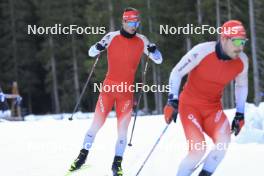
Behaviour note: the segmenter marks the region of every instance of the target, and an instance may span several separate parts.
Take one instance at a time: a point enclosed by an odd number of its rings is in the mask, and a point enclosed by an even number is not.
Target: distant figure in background
[[[9,108],[8,107],[8,106],[5,96],[1,90],[0,91],[0,118],[4,118],[3,119],[11,117],[11,112]]]
[[[133,91],[119,91],[113,88],[116,85],[133,85],[136,72],[143,53],[149,56],[149,57],[154,63],[159,64],[162,62],[162,55],[153,43],[150,43],[146,37],[137,33],[140,22],[138,10],[131,8],[127,8],[123,13],[122,27],[121,30],[110,32],[102,38],[103,39],[91,47],[89,51],[89,56],[94,57],[101,53],[102,51],[107,50],[108,70],[103,86],[108,86],[113,87],[110,92],[102,91],[99,96],[96,107],[92,124],[85,137],[82,148],[79,155],[71,166],[70,171],[73,171],[78,169],[85,163],[88,153],[91,148],[97,133],[104,123],[108,114],[112,109],[115,104],[116,109],[118,138],[116,142],[115,155],[112,165],[113,176],[122,176],[123,173],[121,165],[124,153],[127,143],[127,130],[130,122],[133,105]]]
[[[189,147],[189,153],[183,160],[180,165],[177,176],[189,176],[193,173],[194,169],[206,152],[205,133],[209,136],[215,144],[215,148],[211,150],[204,161],[202,170],[198,176],[211,176],[224,157],[230,141],[231,129],[237,136],[244,124],[244,116],[245,104],[248,92],[248,56],[243,52],[246,41],[247,41],[245,29],[241,22],[234,20],[230,20],[223,24],[221,31],[221,39],[215,43],[215,41],[202,43],[195,46],[185,55],[182,58],[172,71],[169,79],[170,85],[170,90],[168,102],[164,109],[166,123],[170,123],[173,119],[175,123],[179,109],[179,113]],[[224,88],[231,80],[235,80],[236,113],[230,131],[230,124],[223,110],[221,100]],[[179,97],[178,96],[182,77],[188,73],[188,79]]]
[[[7,99],[14,99],[15,101],[16,106],[19,106],[22,100],[22,97],[18,96],[20,95],[10,94],[4,94],[0,86],[0,118],[7,118],[11,117],[11,112],[8,106]]]

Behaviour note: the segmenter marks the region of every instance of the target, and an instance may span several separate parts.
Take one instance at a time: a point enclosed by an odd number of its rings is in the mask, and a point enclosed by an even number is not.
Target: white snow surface
[[[73,160],[77,157],[83,141],[84,136],[92,121],[93,113],[83,113],[79,112],[74,115],[74,121],[67,121],[71,114],[49,115],[38,116],[32,115],[26,116],[24,122],[12,122],[0,120],[0,175],[7,176],[64,176]],[[232,142],[225,157],[213,176],[263,176],[264,150],[264,102],[257,107],[252,104],[246,104],[246,114],[245,112],[246,124],[237,138],[232,135]],[[187,153],[187,147],[180,119],[178,117],[177,124],[171,124],[142,170],[139,175],[144,176],[175,176],[179,165],[181,161]],[[166,125],[162,115],[139,116],[136,123],[132,147],[127,147],[124,157],[123,164],[124,176],[135,176],[135,175],[158,138],[161,134]],[[115,113],[111,113],[107,120],[102,129],[98,133],[92,148],[87,159],[86,164],[91,165],[91,168],[72,174],[76,176],[111,176],[111,166],[114,154],[115,144],[117,134]],[[235,109],[224,110],[231,122],[235,113]],[[129,127],[128,141],[133,123],[133,117]],[[208,146],[212,146],[211,140],[207,137]],[[201,168],[200,168],[192,175],[197,176]]]

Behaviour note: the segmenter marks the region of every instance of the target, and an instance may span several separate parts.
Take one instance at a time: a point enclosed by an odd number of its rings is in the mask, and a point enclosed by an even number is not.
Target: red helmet
[[[240,21],[236,20],[230,20],[226,22],[222,25],[221,30],[221,35],[222,37],[233,38],[246,38],[246,33],[245,29],[243,25]]]
[[[131,10],[129,11],[125,11],[123,14],[123,20],[128,21],[134,22],[135,21],[139,21],[139,11],[135,10]]]

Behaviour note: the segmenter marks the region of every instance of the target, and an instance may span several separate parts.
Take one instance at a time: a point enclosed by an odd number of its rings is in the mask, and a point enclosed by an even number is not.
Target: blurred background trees
[[[27,25],[52,26],[59,24],[66,26],[73,24],[80,26],[105,26],[108,31],[119,30],[121,25],[121,17],[124,8],[131,6],[140,10],[142,19],[139,31],[145,35],[153,42],[157,44],[163,55],[164,61],[162,65],[150,64],[147,76],[147,84],[168,84],[170,71],[186,52],[198,43],[206,41],[217,40],[218,36],[209,34],[201,35],[159,35],[159,25],[180,26],[185,26],[186,24],[220,26],[228,19],[237,19],[242,21],[247,29],[249,41],[246,46],[246,52],[250,59],[249,82],[249,94],[248,101],[257,104],[263,100],[264,94],[264,50],[264,0],[188,0],[184,1],[176,0],[135,0],[131,1],[113,0],[47,0],[43,1],[37,0],[0,0],[0,84],[4,92],[11,92],[12,82],[16,81],[19,87],[19,91],[23,99],[22,107],[24,114],[31,113],[37,114],[71,112],[79,96],[93,63],[94,59],[88,57],[87,52],[90,46],[99,40],[104,35],[80,35],[76,34],[68,35],[27,35]],[[106,54],[104,53],[96,68],[91,81],[81,103],[80,110],[85,111],[94,111],[98,93],[92,93],[93,83],[99,83],[103,81],[107,68]],[[148,113],[162,113],[162,109],[167,97],[166,93],[149,93],[144,94],[141,104],[142,109]],[[225,89],[223,101],[225,108],[234,108],[234,84],[233,82]],[[144,61],[137,71],[136,81],[140,83]]]

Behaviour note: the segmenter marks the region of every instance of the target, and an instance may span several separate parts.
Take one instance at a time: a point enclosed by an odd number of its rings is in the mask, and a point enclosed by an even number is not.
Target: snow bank
[[[264,102],[263,102],[257,107],[253,104],[246,104],[246,109],[245,118],[246,120],[245,125],[241,132],[241,134],[234,140],[238,143],[260,143],[264,144]]]
[[[233,140],[238,143],[263,143],[264,145],[264,102],[262,102],[258,107],[253,104],[246,103],[246,110],[245,117],[246,121],[245,125],[243,129],[238,137]],[[54,120],[68,120],[68,119],[72,114],[68,113],[64,113],[62,114],[58,114],[52,115],[54,114],[40,115],[31,115],[25,116],[25,120],[27,121]],[[94,113],[89,113],[77,112],[73,115],[73,119],[88,119],[93,117]],[[230,122],[231,123],[235,113],[235,109],[229,109],[224,111],[227,115]],[[109,117],[115,117],[116,115],[114,111],[110,112]]]

